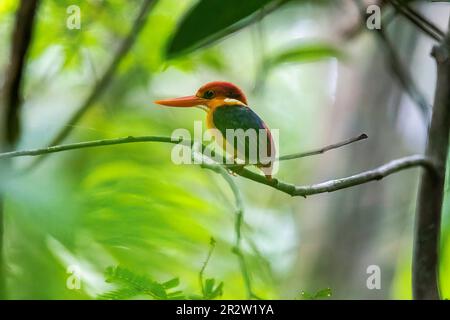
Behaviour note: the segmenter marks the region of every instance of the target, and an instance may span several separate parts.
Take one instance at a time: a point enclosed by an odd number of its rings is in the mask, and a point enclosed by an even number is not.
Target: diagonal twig
[[[420,90],[419,90],[408,69],[404,65],[393,44],[390,40],[385,30],[383,29],[376,29],[375,33],[379,38],[384,46],[389,63],[389,65],[396,79],[405,91],[415,103],[419,109],[427,123],[429,122],[431,111],[431,107]],[[353,1],[358,8],[361,16],[361,21],[365,21],[366,9],[359,1],[355,0]],[[383,19],[383,25],[386,27],[392,20],[392,16],[389,16]],[[363,22],[360,27],[364,25]]]
[[[274,179],[272,180],[268,180],[264,177],[247,169],[235,170],[236,174],[243,177],[256,182],[267,185],[292,196],[299,196],[306,197],[312,195],[331,192],[367,183],[373,181],[380,180],[394,173],[407,169],[417,167],[421,167],[425,168],[429,171],[435,172],[435,164],[429,159],[421,155],[414,155],[394,160],[374,169],[368,170],[351,176],[306,186],[299,186]]]
[[[396,0],[388,0],[396,10],[422,31],[429,36],[439,42],[443,41],[444,33],[440,30],[431,22],[426,18],[417,13],[411,8],[407,6],[407,4],[401,2]]]
[[[133,45],[140,32],[143,28],[146,22],[149,13],[158,0],[143,0],[141,7],[129,33],[120,44],[117,51],[101,77],[81,105],[62,128],[51,141],[48,145],[56,145],[62,142],[70,133],[75,125],[102,94],[108,86],[116,71],[121,62],[128,53]],[[29,169],[35,166],[44,158],[41,157],[31,163]]]
[[[412,8],[407,3],[403,4],[403,8],[412,16],[419,21],[420,21],[432,30],[438,35],[443,38],[444,36],[445,38],[445,33],[438,27],[432,22],[420,13]]]
[[[203,297],[206,297],[206,292],[204,284],[203,277],[205,271],[213,252],[215,248],[216,242],[214,238],[212,237],[211,236],[210,243],[210,247],[207,255],[206,258],[203,263],[198,275],[199,279],[199,282],[201,290]]]
[[[278,157],[277,161],[282,161],[296,159],[300,158],[305,157],[322,154],[330,150],[336,149],[368,138],[368,136],[367,135],[363,133],[356,137],[351,138],[342,142],[336,143],[337,144],[332,144],[322,148],[305,152],[292,154],[287,155]]]

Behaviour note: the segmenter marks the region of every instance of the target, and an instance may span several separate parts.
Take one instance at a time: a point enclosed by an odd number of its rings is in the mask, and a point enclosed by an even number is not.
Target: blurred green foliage
[[[168,57],[182,54],[199,48],[217,40],[232,32],[241,28],[246,24],[242,24],[243,20],[247,19],[254,15],[259,11],[264,9],[268,4],[272,3],[283,2],[278,0],[249,0],[245,1],[235,0],[229,0],[226,2],[219,0],[202,0],[197,3],[184,17],[181,21],[169,44],[167,51]],[[236,26],[239,22],[243,25]]]
[[[174,166],[170,160],[170,146],[159,144],[132,144],[97,149],[81,150],[49,156],[36,170],[0,184],[7,197],[6,232],[9,299],[111,299],[134,298],[147,294],[146,298],[245,299],[244,285],[236,258],[232,251],[234,243],[234,219],[233,198],[226,183],[218,176],[194,166]],[[307,106],[322,106],[329,98],[324,89],[325,63],[345,56],[343,50],[316,38],[299,44],[287,30],[294,29],[296,22],[288,18],[296,15],[300,19],[317,15],[316,1],[222,1],[160,0],[151,12],[147,23],[101,99],[94,104],[86,117],[74,128],[70,140],[75,141],[136,135],[170,135],[174,128],[192,128],[191,123],[204,117],[200,110],[168,110],[151,105],[154,98],[190,93],[205,81],[224,79],[235,82],[250,93],[261,77],[261,66],[270,67],[265,89],[251,93],[250,99],[270,127],[282,129],[282,153],[295,152],[317,146],[322,137],[311,133],[319,121],[306,121],[300,127],[297,119],[318,119],[327,109]],[[25,87],[24,132],[19,149],[44,146],[64,123],[96,82],[117,47],[119,40],[126,36],[142,1],[104,0],[75,1],[63,0],[42,1],[27,67]],[[292,298],[302,285],[290,279],[296,268],[298,238],[291,199],[270,189],[239,179],[245,202],[244,251],[256,295],[266,298]],[[12,29],[17,0],[1,0],[0,5],[0,68],[4,71],[9,50],[9,36]],[[409,255],[405,254],[398,261],[392,296],[396,298],[410,298]],[[285,163],[278,173],[281,179],[310,181],[314,160],[300,164]],[[276,35],[262,40],[252,23],[261,23],[263,5],[269,10],[275,2],[284,4],[279,15],[266,22]],[[198,295],[198,275],[211,235],[217,240],[215,253],[208,265],[207,278],[202,284],[204,292]],[[82,30],[70,30],[65,26],[66,8],[74,4],[81,6]],[[447,270],[450,265],[449,223],[444,222],[442,269]],[[80,290],[69,289],[67,282],[70,276],[80,276]],[[302,297],[310,299],[330,297],[330,288]],[[443,294],[449,296],[450,274],[442,273]],[[312,67],[305,66],[296,74],[292,65],[318,61],[324,64]],[[16,167],[27,165],[29,159],[18,159]],[[268,48],[257,50],[262,41],[268,41]],[[75,275],[70,266],[79,266],[80,274]],[[446,222],[449,215],[448,200],[445,207]],[[247,26],[242,32],[231,34]],[[319,1],[331,6],[330,1]]]

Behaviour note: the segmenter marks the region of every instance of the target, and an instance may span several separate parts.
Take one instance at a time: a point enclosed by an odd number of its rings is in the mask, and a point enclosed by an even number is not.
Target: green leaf
[[[204,298],[203,296],[195,294],[191,294],[193,295],[189,295],[188,298],[190,300],[203,300]]]
[[[205,283],[204,288],[205,294],[204,299],[214,299],[222,295],[223,293],[223,282],[222,282],[216,287],[214,287],[215,283],[215,279],[210,278],[210,279],[205,280]]]
[[[283,63],[300,63],[311,62],[335,57],[336,58],[343,58],[344,54],[341,50],[329,44],[322,43],[301,43],[283,50],[268,58],[265,62],[265,66],[271,68]]]
[[[204,291],[205,289],[205,296],[208,296],[213,292],[215,281],[214,279],[206,279],[205,282]]]
[[[168,294],[168,299],[174,299],[172,300],[178,299],[176,300],[184,299],[185,297],[183,293],[183,291],[179,290],[177,291],[175,291]]]
[[[138,275],[127,269],[118,266],[116,267],[107,267],[105,274],[106,282],[122,284],[135,290],[137,294],[143,293],[144,294],[148,294],[158,299],[167,299],[167,294],[164,286],[152,280],[145,276]]]
[[[222,281],[213,291],[209,297],[207,298],[211,299],[218,298],[216,297],[222,296],[223,292],[223,287],[224,283]]]
[[[139,295],[139,291],[138,291],[133,288],[125,287],[127,288],[122,288],[104,293],[97,296],[97,299],[102,300],[120,300],[129,299]]]
[[[176,287],[180,284],[180,282],[179,278],[174,278],[166,282],[162,283],[162,286],[166,289],[170,289]]]
[[[221,38],[246,26],[257,18],[256,12],[268,4],[275,5],[286,2],[286,0],[226,0],[201,0],[187,13],[179,24],[172,38],[167,47],[166,54],[169,58],[186,53],[207,45]]]
[[[157,297],[155,298],[162,299],[167,299],[167,294],[164,287],[160,284],[156,282],[152,282],[154,283],[149,283],[147,291],[150,293],[151,293]]]
[[[329,44],[323,43],[299,43],[279,51],[263,60],[259,70],[255,87],[257,91],[263,87],[268,73],[274,68],[284,63],[304,63],[313,62],[325,59],[332,58],[344,59],[345,55],[341,50]]]

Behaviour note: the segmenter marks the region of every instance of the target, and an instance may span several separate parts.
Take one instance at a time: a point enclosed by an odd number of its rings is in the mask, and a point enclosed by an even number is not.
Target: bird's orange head
[[[176,107],[184,107],[205,106],[209,108],[213,108],[221,105],[240,104],[247,105],[247,100],[243,92],[235,85],[229,82],[215,81],[216,82],[211,82],[204,85],[197,91],[195,95],[170,99],[158,100],[155,103],[167,106]]]

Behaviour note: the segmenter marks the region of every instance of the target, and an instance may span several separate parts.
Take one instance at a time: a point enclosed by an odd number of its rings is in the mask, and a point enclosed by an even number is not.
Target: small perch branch
[[[0,160],[3,159],[27,156],[37,156],[45,154],[54,153],[71,150],[86,148],[98,147],[122,144],[144,142],[159,142],[175,144],[181,143],[188,145],[192,145],[195,141],[184,139],[172,139],[171,137],[157,136],[141,136],[137,137],[129,136],[127,137],[111,139],[96,140],[55,146],[51,146],[44,148],[0,153]],[[367,138],[367,134],[362,134],[358,136],[335,144],[332,144],[322,148],[300,153],[292,154],[279,157],[277,160],[282,161],[300,158],[320,154],[333,149],[336,149]]]
[[[216,163],[208,166],[217,166],[221,168],[225,167],[243,177],[259,183],[267,185],[292,196],[301,196],[305,197],[310,195],[334,191],[381,179],[396,172],[410,168],[420,166],[436,171],[435,167],[432,161],[420,155],[415,155],[391,161],[380,167],[351,176],[308,186],[298,186],[273,179],[274,180],[268,180],[263,176],[242,167],[232,168]],[[49,147],[41,149],[18,151],[4,153],[0,153],[0,160],[10,158],[25,156],[36,156],[40,155],[78,149],[130,143],[147,142],[158,142],[176,144],[181,143],[192,146],[195,141],[156,136],[146,136],[134,137],[130,136],[125,138],[99,140],[76,143]],[[347,145],[353,138],[346,142],[341,143],[323,148],[318,150],[329,150],[335,148],[339,145]],[[317,150],[299,154],[295,154],[295,156],[310,154],[316,154]],[[287,155],[282,159],[293,159],[294,157]],[[365,138],[362,134],[359,139]]]
[[[216,243],[215,239],[211,237],[210,242],[210,247],[206,258],[202,265],[202,266],[199,273],[199,282],[201,290],[201,292],[204,298],[206,295],[206,293],[204,285],[203,276],[206,268],[208,264],[213,252],[215,248]]]
[[[177,139],[173,139],[169,137],[153,136],[144,136],[136,137],[131,136],[123,138],[111,139],[98,140],[83,142],[62,145],[54,146],[38,149],[0,153],[0,159],[4,159],[11,158],[27,156],[37,156],[46,154],[78,149],[116,145],[129,143],[148,142],[159,142],[177,144],[183,141],[183,143],[187,143],[188,140]]]
[[[356,137],[352,138],[351,138],[342,142],[334,144],[329,145],[325,147],[315,150],[311,150],[311,151],[281,156],[276,160],[281,161],[296,159],[304,157],[322,154],[330,150],[339,148],[368,138],[368,136],[364,133]]]

